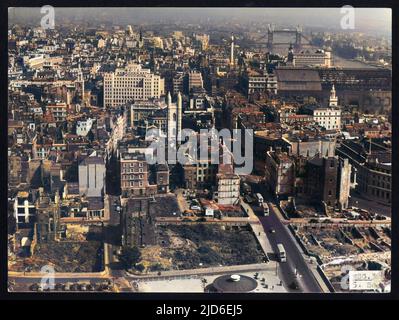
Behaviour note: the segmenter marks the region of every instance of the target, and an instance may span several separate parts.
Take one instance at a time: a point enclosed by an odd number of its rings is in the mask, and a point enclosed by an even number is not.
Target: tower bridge
[[[304,44],[303,41],[304,39],[308,43],[310,42],[308,38],[302,34],[302,26],[298,26],[295,28],[284,28],[278,29],[272,24],[267,24],[267,34],[260,39],[256,44],[264,46],[265,44],[270,53],[273,51],[273,47],[277,45],[288,45],[293,43],[296,50],[301,49]],[[288,41],[276,41],[276,35],[291,35],[293,36],[292,40]],[[266,41],[261,41],[265,39]]]
[[[271,52],[273,48],[273,45],[290,44],[290,42],[274,42],[274,35],[277,34],[282,34],[295,35],[295,39],[294,48],[298,49],[301,48],[302,42],[302,29],[299,25],[294,29],[275,29],[275,26],[271,24],[268,24],[267,37],[267,47]]]

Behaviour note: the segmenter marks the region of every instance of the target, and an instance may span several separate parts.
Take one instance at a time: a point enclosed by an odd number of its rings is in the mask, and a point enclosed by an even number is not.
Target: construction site
[[[141,248],[141,259],[140,263],[145,267],[144,271],[177,270],[182,270],[200,268],[247,264],[252,264],[264,262],[266,258],[251,229],[247,226],[227,226],[216,224],[204,225],[206,224],[196,224],[190,225],[185,224],[181,225],[162,225],[157,227],[157,244]]]
[[[294,227],[299,240],[309,255],[315,257],[326,276],[329,280],[336,291],[339,292],[347,290],[342,284],[342,280],[347,274],[348,270],[380,270],[388,274],[390,273],[391,263],[391,229],[390,224],[347,224],[343,225],[327,223],[328,224],[306,224]]]
[[[60,240],[44,241],[32,241],[29,245],[29,254],[25,255],[21,255],[16,252],[9,257],[9,270],[21,272],[39,272],[43,266],[48,265],[54,267],[55,272],[97,272],[102,271],[104,267],[103,258],[103,252],[102,231],[101,227],[81,224],[65,224],[65,232]]]

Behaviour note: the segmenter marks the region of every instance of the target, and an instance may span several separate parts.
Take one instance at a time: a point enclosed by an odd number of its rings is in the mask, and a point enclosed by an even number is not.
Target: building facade
[[[188,75],[188,92],[189,92],[195,87],[203,88],[203,81],[201,73],[196,71],[191,71]]]
[[[141,195],[146,195],[149,190],[149,171],[148,164],[146,161],[145,154],[136,152],[134,153],[126,153],[121,153],[120,164],[120,173],[121,187],[122,197],[128,197],[132,195],[136,196]]]
[[[226,174],[220,173],[222,174],[217,174],[216,178],[217,184],[217,194],[216,199],[219,204],[226,205],[235,205],[239,202],[240,188],[240,177],[236,174]]]
[[[34,195],[31,193],[24,191],[19,191],[15,199],[14,204],[14,216],[16,220],[17,227],[23,227],[32,226],[36,220],[36,209]]]
[[[293,159],[286,153],[280,151],[280,147],[275,151],[268,151],[266,158],[266,180],[268,183],[269,188],[277,197],[282,196],[286,196],[294,194],[295,188],[295,163]]]
[[[51,114],[56,122],[62,122],[66,120],[67,114],[67,105],[68,104],[59,102],[59,103],[50,104],[46,106],[46,110]]]
[[[154,74],[148,69],[142,69],[140,65],[130,64],[124,69],[118,69],[113,73],[108,73],[104,75],[104,107],[115,107],[119,105],[122,105],[135,100],[146,100],[152,98],[160,98],[164,93],[164,79],[159,76]]]
[[[104,158],[99,156],[94,155],[86,158],[80,163],[78,168],[79,188],[79,192],[80,196],[84,195],[88,197],[103,197],[105,193],[105,182],[106,170]]]
[[[312,66],[327,67],[327,68],[331,67],[332,63],[331,62],[331,52],[326,51],[322,50],[318,50],[312,51],[308,50],[304,50],[293,54],[293,66],[300,67],[308,66]]]
[[[390,206],[392,201],[392,166],[391,159],[392,155],[390,150],[384,150],[385,148],[373,142],[372,143],[363,141],[364,142],[352,141],[343,141],[337,151],[338,156],[343,159],[347,158],[354,169],[352,174],[353,178],[352,179],[355,183],[355,189],[363,197],[370,200],[378,202],[380,204]],[[373,148],[378,150],[373,150]]]
[[[323,127],[327,130],[340,130],[341,128],[341,110],[336,108],[318,108],[313,111],[313,119],[315,123]]]

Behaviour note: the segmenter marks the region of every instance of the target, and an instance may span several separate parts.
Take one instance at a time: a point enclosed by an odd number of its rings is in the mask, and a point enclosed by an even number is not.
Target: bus
[[[262,204],[263,208],[263,215],[265,216],[269,216],[269,207],[267,203],[264,203]]]
[[[256,193],[256,198],[257,202],[260,207],[263,205],[263,198],[261,194],[260,193]]]
[[[280,262],[286,262],[286,254],[283,244],[279,243],[278,245],[277,243],[278,253],[278,257]]]

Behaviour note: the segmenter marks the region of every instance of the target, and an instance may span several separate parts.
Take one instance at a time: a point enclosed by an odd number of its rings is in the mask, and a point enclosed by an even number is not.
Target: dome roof
[[[213,287],[219,292],[249,292],[255,290],[258,284],[257,281],[247,276],[235,274],[231,275],[224,275],[219,277],[215,279],[213,283]]]

